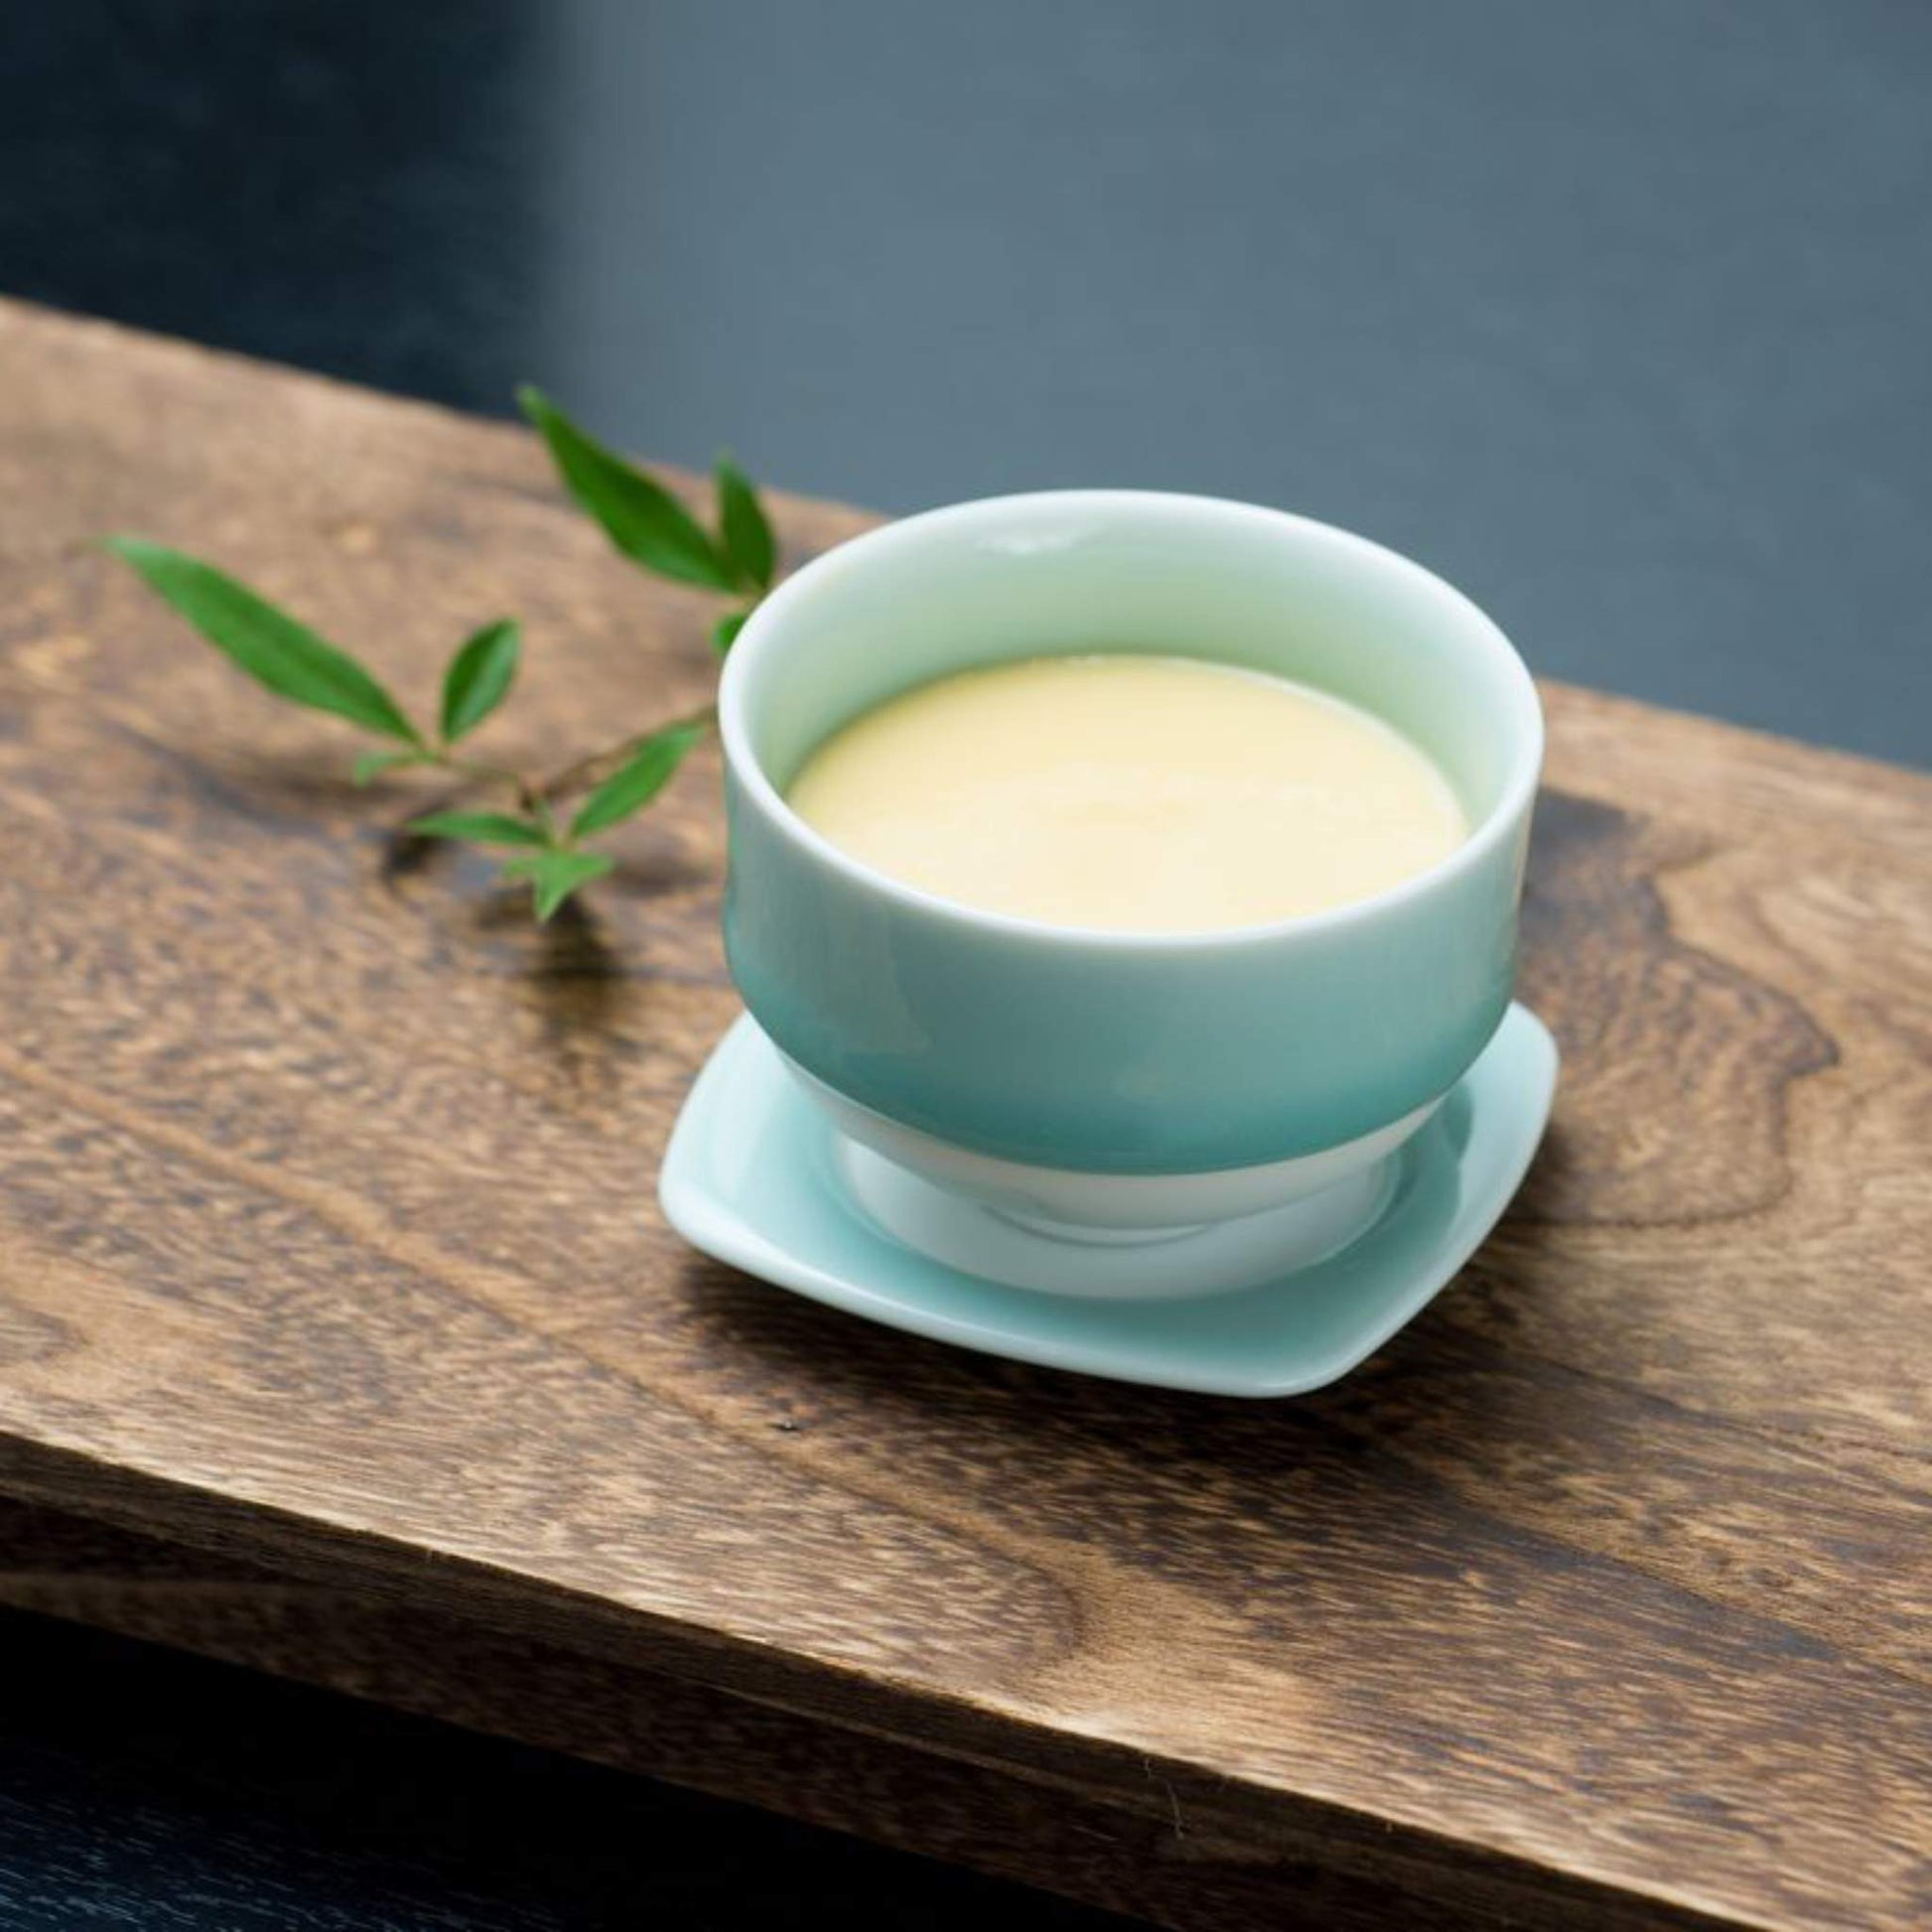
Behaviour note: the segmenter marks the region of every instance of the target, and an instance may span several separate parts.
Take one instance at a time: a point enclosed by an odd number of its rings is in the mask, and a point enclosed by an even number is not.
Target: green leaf
[[[730,561],[746,579],[762,591],[770,586],[776,559],[775,539],[754,485],[727,456],[721,455],[714,469],[724,546]]]
[[[720,657],[726,656],[751,615],[750,610],[725,614],[714,624],[711,635],[714,648]]]
[[[358,755],[351,768],[351,782],[358,787],[364,787],[384,771],[393,768],[421,764],[424,760],[419,753],[411,751],[375,750]]]
[[[510,687],[518,665],[520,650],[520,626],[515,620],[502,620],[478,629],[459,649],[448,666],[442,691],[441,730],[445,743],[453,743],[470,733],[501,703]]]
[[[542,433],[565,483],[575,499],[598,520],[618,550],[646,568],[673,579],[727,592],[738,587],[737,574],[699,523],[669,491],[584,432],[534,388],[526,385],[517,394],[525,417]]]
[[[591,793],[571,824],[570,837],[574,840],[608,828],[632,814],[653,798],[675,771],[683,759],[703,734],[703,727],[694,723],[668,727],[643,742],[628,761]]]
[[[411,820],[409,830],[422,836],[460,840],[482,844],[533,846],[545,846],[548,842],[544,829],[532,820],[496,813],[438,812]]]
[[[533,911],[539,923],[546,923],[579,887],[614,870],[614,861],[606,854],[569,851],[551,851],[538,854],[518,855],[501,868],[504,880],[528,879],[533,887]]]
[[[391,697],[362,665],[239,583],[197,558],[132,536],[107,538],[105,546],[131,566],[151,588],[241,668],[273,692],[313,708],[338,714],[371,731],[420,747],[422,740]]]

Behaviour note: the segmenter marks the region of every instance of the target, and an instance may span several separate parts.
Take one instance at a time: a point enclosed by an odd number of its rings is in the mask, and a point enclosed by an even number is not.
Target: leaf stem
[[[593,787],[621,768],[647,740],[671,730],[690,727],[711,728],[717,721],[717,704],[711,702],[691,712],[659,723],[602,751],[580,758],[539,782],[534,789],[535,799],[546,803]]]
[[[531,801],[529,783],[522,774],[511,768],[454,757],[444,753],[435,758],[436,764],[454,775],[469,778],[480,783],[507,784],[517,792],[520,804],[528,811]]]
[[[461,758],[429,748],[425,762],[461,781],[438,802],[438,809],[459,803],[468,792],[481,785],[506,786],[514,793],[520,811],[543,825],[554,844],[559,832],[551,807],[559,801],[595,787],[623,766],[646,741],[678,728],[708,728],[716,724],[716,704],[707,704],[683,715],[657,723],[600,751],[574,760],[548,776],[535,779],[510,767]]]

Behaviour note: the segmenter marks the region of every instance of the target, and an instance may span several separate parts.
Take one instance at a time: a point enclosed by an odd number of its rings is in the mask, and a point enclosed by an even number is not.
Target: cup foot
[[[1372,1228],[1391,1199],[1398,1159],[1390,1154],[1312,1193],[1207,1225],[1131,1228],[1073,1223],[999,1209],[936,1184],[843,1133],[833,1132],[831,1162],[847,1195],[873,1223],[915,1252],[981,1279],[1041,1293],[1088,1299],[1165,1301],[1229,1293],[1283,1277],[1336,1253]]]

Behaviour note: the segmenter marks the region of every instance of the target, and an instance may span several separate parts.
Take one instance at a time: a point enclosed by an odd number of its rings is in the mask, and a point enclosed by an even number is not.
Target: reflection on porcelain
[[[982,1279],[1029,1290],[1100,1300],[1190,1299],[1245,1288],[1306,1268],[1366,1234],[1386,1205],[1394,1182],[1393,1157],[1385,1157],[1319,1189],[1241,1216],[1160,1228],[1123,1228],[1015,1214],[934,1182],[842,1136],[834,1142],[833,1168],[849,1196],[882,1230],[923,1255]]]

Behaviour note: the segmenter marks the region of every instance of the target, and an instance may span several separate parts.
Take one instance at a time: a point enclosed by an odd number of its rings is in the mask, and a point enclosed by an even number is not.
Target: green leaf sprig
[[[231,661],[276,695],[346,720],[383,742],[357,756],[350,774],[358,787],[391,770],[422,766],[507,793],[514,809],[438,809],[408,821],[413,835],[509,850],[500,877],[529,885],[536,919],[545,923],[584,886],[614,870],[612,856],[583,845],[643,809],[664,789],[694,746],[716,725],[715,706],[638,732],[541,778],[476,759],[461,746],[504,704],[515,681],[522,652],[521,626],[508,617],[486,623],[458,646],[445,669],[435,730],[421,729],[367,667],[251,589],[195,556],[132,535],[108,537],[105,545]],[[655,575],[729,596],[734,605],[713,623],[711,641],[721,659],[776,577],[778,548],[757,489],[727,456],[715,468],[716,529],[709,529],[666,487],[594,439],[533,387],[517,394],[525,416],[541,433],[567,489],[624,556]]]

